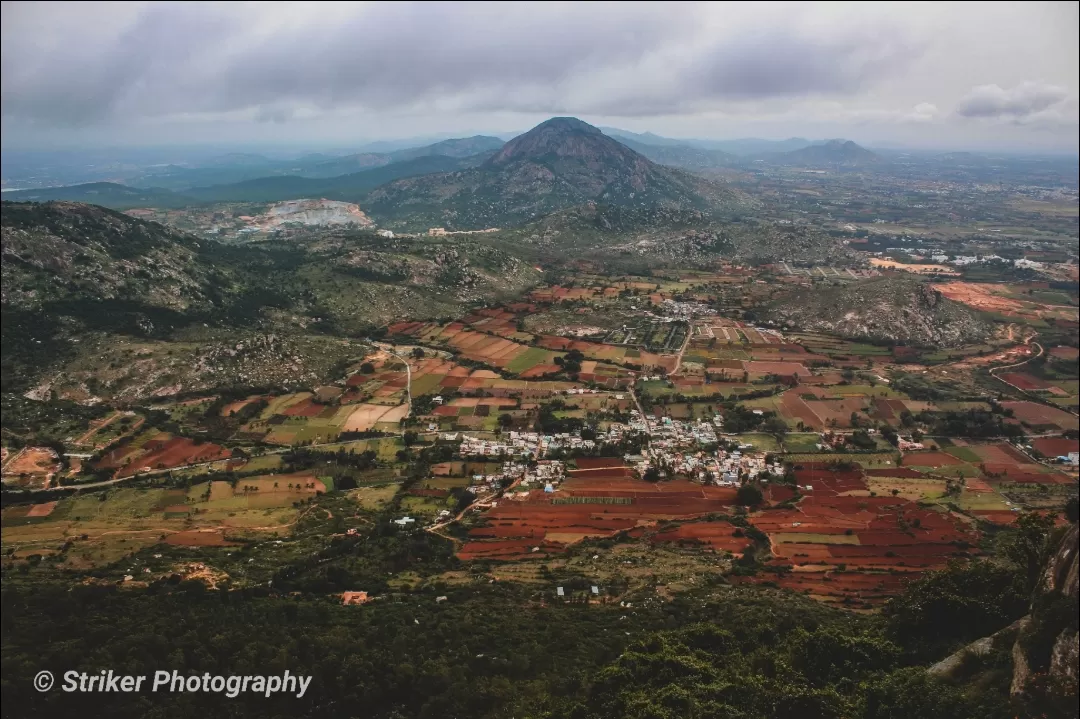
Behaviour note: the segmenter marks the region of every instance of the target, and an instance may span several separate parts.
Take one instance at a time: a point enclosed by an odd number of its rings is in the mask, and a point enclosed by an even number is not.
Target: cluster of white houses
[[[476,492],[495,491],[508,480],[519,481],[522,490],[541,488],[552,492],[566,475],[562,461],[545,459],[554,450],[592,450],[600,446],[619,444],[635,435],[648,437],[648,446],[638,455],[628,455],[624,458],[642,474],[654,466],[665,476],[685,476],[704,483],[734,486],[743,481],[784,475],[780,462],[767,463],[767,454],[753,451],[752,444],[741,444],[730,451],[721,446],[722,416],[718,414],[711,418],[686,421],[665,417],[660,418],[645,416],[633,409],[628,423],[611,423],[593,439],[583,439],[579,432],[552,434],[513,431],[495,439],[485,439],[454,433],[443,434],[445,440],[461,440],[459,451],[462,456],[504,459],[500,472],[473,476],[472,489]]]
[[[462,435],[459,452],[462,456],[477,457],[503,457],[540,458],[555,450],[594,450],[597,446],[597,441],[581,438],[580,432],[551,434],[512,431],[497,439],[485,439]],[[443,434],[444,439],[458,439],[457,433]]]

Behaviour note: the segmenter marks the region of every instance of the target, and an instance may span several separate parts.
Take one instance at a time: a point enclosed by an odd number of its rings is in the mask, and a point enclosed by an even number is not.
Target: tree
[[[788,431],[788,427],[785,421],[779,417],[773,416],[764,421],[762,428],[765,432],[778,436],[784,436]]]
[[[411,353],[412,357],[417,359],[421,359],[425,357],[425,352],[423,348],[419,347],[414,347]]]
[[[899,643],[933,653],[940,644],[947,643],[946,652],[954,643],[970,641],[993,633],[1026,613],[1028,609],[1028,594],[1023,587],[1023,579],[1017,569],[988,561],[974,561],[966,564],[955,560],[942,570],[929,572],[909,584],[905,592],[888,602],[883,609],[889,633]]]
[[[1020,514],[1015,523],[1017,528],[1009,535],[1002,539],[1001,551],[1004,556],[1016,565],[1018,569],[1025,578],[1026,591],[1031,592],[1037,585],[1041,574],[1051,552],[1050,535],[1054,525],[1054,515],[1042,515],[1035,512]]]
[[[762,503],[764,499],[763,493],[759,487],[753,484],[742,484],[737,491],[736,500],[738,504],[743,506],[754,507]]]
[[[643,480],[645,481],[654,483],[660,481],[660,472],[659,467],[651,466],[643,473]]]
[[[360,367],[360,372],[364,374],[374,374],[375,370],[374,364],[370,362],[363,362]]]
[[[513,422],[513,418],[509,413],[504,413],[498,416],[498,424],[502,427],[506,428],[511,426]]]

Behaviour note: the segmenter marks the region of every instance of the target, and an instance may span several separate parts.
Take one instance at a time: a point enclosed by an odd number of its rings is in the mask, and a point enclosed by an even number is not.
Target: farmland
[[[76,569],[107,565],[160,542],[176,546],[200,547],[227,546],[252,538],[288,534],[299,512],[294,505],[326,489],[325,485],[311,474],[245,478],[235,486],[230,482],[216,481],[194,485],[189,489],[118,489],[102,496],[82,495],[60,500],[48,506],[14,507],[3,510],[3,546],[16,558],[36,554],[58,554],[62,566]]]
[[[585,286],[542,286],[517,302],[474,307],[457,318],[394,321],[315,382],[245,387],[161,399],[151,407],[107,408],[64,428],[72,446],[91,455],[67,468],[62,481],[93,476],[119,485],[4,508],[5,543],[15,564],[39,554],[64,567],[116,569],[121,558],[237,551],[257,541],[330,542],[381,526],[414,537],[422,532],[462,563],[454,583],[470,572],[540,586],[544,567],[567,569],[585,552],[622,561],[603,570],[605,581],[642,589],[654,575],[668,577],[660,594],[691,590],[693,573],[705,570],[733,584],[778,586],[829,604],[873,610],[922,573],[985,552],[984,533],[1010,527],[1021,509],[1058,510],[1076,491],[1076,472],[1057,459],[1075,447],[1076,418],[1065,401],[1077,391],[1068,369],[1071,346],[1056,345],[1038,363],[1019,309],[987,343],[940,351],[761,326],[745,310],[772,300],[783,288],[757,283],[753,271],[731,267],[724,272],[667,272],[653,277],[588,275]],[[5,480],[33,488],[63,469],[42,448],[6,454]],[[998,397],[987,394],[985,368],[1030,360],[999,375]],[[425,578],[409,569],[388,584],[399,590]],[[739,492],[745,485],[763,494],[759,504],[740,505]],[[1009,302],[1026,303],[1050,298],[998,290]],[[810,277],[789,273],[783,283],[800,284]]]

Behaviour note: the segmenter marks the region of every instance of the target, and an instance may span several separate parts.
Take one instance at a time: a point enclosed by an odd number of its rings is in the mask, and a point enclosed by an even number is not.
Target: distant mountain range
[[[450,139],[422,147],[403,149],[385,153],[364,153],[327,159],[321,162],[299,167],[297,172],[290,173],[308,177],[332,177],[368,169],[417,159],[423,157],[444,157],[460,159],[493,153],[501,148],[505,143],[499,138],[487,136],[475,136],[467,138]]]
[[[486,136],[469,137],[445,140],[428,145],[382,152],[369,151],[338,156],[315,153],[292,160],[281,160],[250,153],[232,153],[211,158],[196,167],[169,165],[153,168],[125,182],[131,186],[147,188],[160,188],[183,192],[194,188],[230,184],[274,176],[287,176],[309,178],[331,178],[425,157],[445,157],[458,159],[492,153],[505,144],[499,138]]]
[[[817,143],[801,138],[793,138],[779,141],[752,139],[717,141],[691,139],[678,140],[647,133],[640,134],[609,128],[604,132],[656,162],[693,171],[713,171],[728,168],[742,168],[751,163],[765,163],[782,166],[813,166],[860,167],[883,162],[881,157],[851,141],[833,140]]]
[[[694,171],[704,171],[736,166],[740,163],[740,159],[734,155],[718,150],[712,150],[690,145],[667,142],[660,144],[649,144],[647,141],[618,136],[616,140],[657,163]]]
[[[180,191],[173,191],[163,188],[135,188],[115,183],[91,183],[66,187],[16,191],[4,193],[4,200],[41,202],[52,201],[84,202],[120,210],[144,207],[175,208],[225,202],[273,202],[292,199],[321,198],[355,202],[375,187],[400,178],[431,173],[447,172],[469,167],[485,159],[487,155],[458,159],[441,155],[423,155],[416,158],[330,178],[311,178],[296,176],[264,176],[233,183],[190,188]]]
[[[747,138],[731,140],[687,139],[677,139],[660,136],[650,132],[642,133],[635,133],[615,128],[603,128],[604,133],[621,141],[630,141],[655,147],[669,147],[673,146],[688,147],[717,151],[739,157],[760,156],[795,151],[816,143],[803,138],[791,138],[784,140],[770,140],[754,138]]]
[[[377,219],[468,228],[526,222],[555,211],[591,202],[628,207],[678,209],[710,212],[747,207],[746,199],[724,184],[706,178],[719,171],[768,165],[800,167],[849,168],[871,167],[883,162],[878,155],[850,141],[835,140],[757,156],[738,155],[706,146],[704,141],[671,139],[648,133],[638,134],[609,129],[608,134],[576,118],[554,118],[505,143],[497,137],[480,135],[380,153],[362,153],[335,157],[315,153],[288,162],[250,153],[235,153],[212,158],[196,169],[167,165],[137,177],[135,186],[109,182],[7,192],[3,198],[13,201],[82,201],[122,210],[143,207],[175,208],[229,202],[269,202],[316,197],[362,204]],[[784,141],[739,141],[743,150],[753,147],[791,147],[808,141],[796,139]]]
[[[143,207],[176,208],[187,206],[194,203],[192,199],[162,188],[136,188],[114,182],[96,182],[76,185],[4,192],[2,196],[5,201],[40,202],[60,201],[88,203],[119,210]]]

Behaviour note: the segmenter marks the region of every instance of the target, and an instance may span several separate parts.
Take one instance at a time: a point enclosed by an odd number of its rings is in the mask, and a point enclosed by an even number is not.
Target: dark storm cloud
[[[156,97],[169,92],[168,80],[184,73],[199,55],[228,40],[229,34],[241,28],[238,19],[210,17],[193,4],[146,7],[131,27],[116,35],[98,32],[100,25],[108,26],[112,11],[102,7],[100,14],[85,5],[57,7],[47,3],[5,3],[3,8],[2,75],[3,114],[62,125],[89,124],[112,117],[133,96]],[[145,109],[154,115],[153,106]]]
[[[252,119],[279,123],[304,112],[316,113],[360,106],[366,109],[450,107],[455,110],[497,109],[526,112],[560,112],[647,115],[699,108],[723,99],[765,99],[827,93],[850,93],[902,66],[919,48],[898,29],[879,22],[805,34],[780,14],[750,31],[702,30],[704,6],[677,4],[441,4],[379,3],[343,11],[342,5],[315,6],[292,21],[275,7],[184,4],[151,4],[134,11],[123,6],[97,7],[84,21],[53,24],[60,12],[80,12],[73,6],[5,4],[3,23],[3,116],[51,125],[75,125],[148,117],[249,112]],[[299,13],[302,4],[289,4],[288,12]]]
[[[977,87],[960,100],[956,109],[958,115],[969,118],[1004,119],[1022,121],[1066,103],[1070,97],[1068,91],[1064,88],[1042,83],[1027,82],[1006,90],[996,85],[986,85]]]

